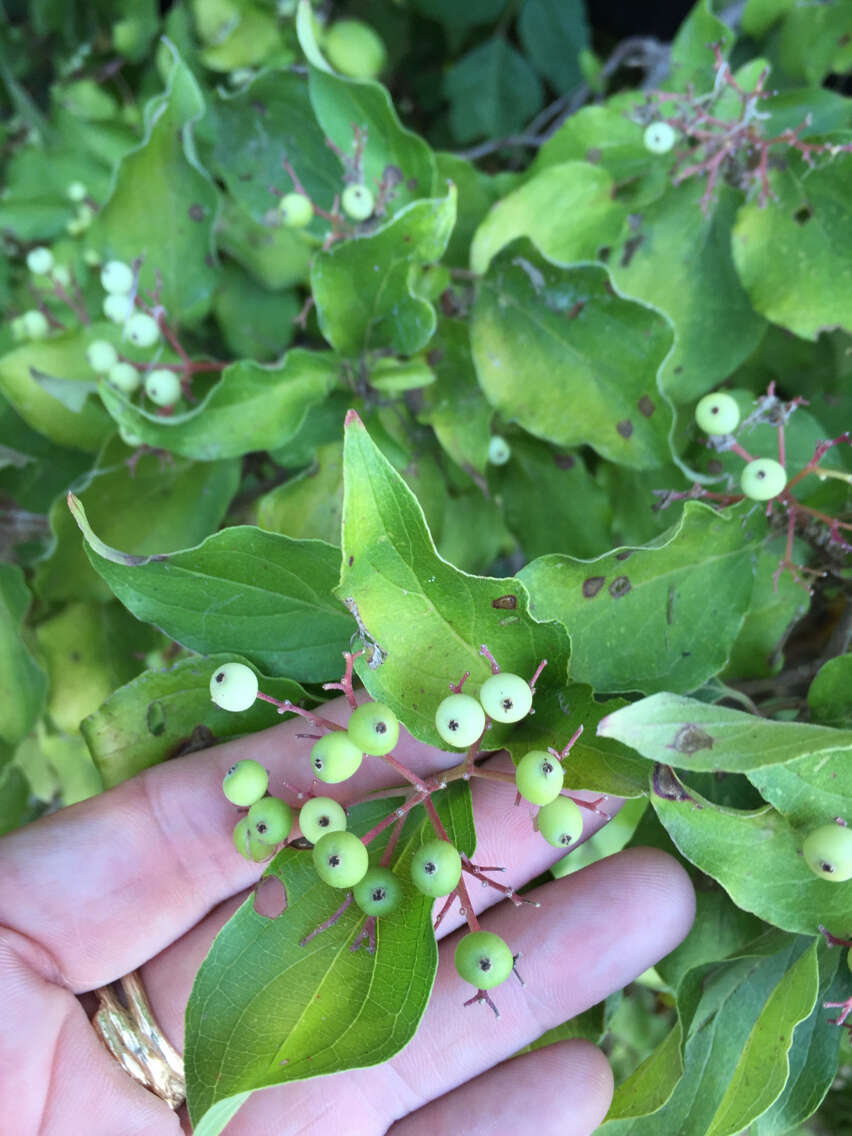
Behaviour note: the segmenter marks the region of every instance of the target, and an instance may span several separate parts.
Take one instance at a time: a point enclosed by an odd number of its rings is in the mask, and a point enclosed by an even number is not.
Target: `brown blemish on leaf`
[[[697,807],[701,807],[686,791],[684,787],[677,778],[673,770],[670,766],[658,763],[654,768],[653,779],[654,793],[663,799],[677,801],[692,801]]]
[[[708,471],[710,474],[717,475],[723,473],[723,464],[717,459],[713,459],[708,462]]]
[[[554,454],[553,457],[554,462],[557,467],[562,470],[570,470],[576,465],[576,459],[573,455],[567,454]]]
[[[194,727],[190,736],[179,741],[167,755],[167,759],[173,758],[200,751],[218,743],[217,737],[207,725],[200,723]]]
[[[813,217],[813,208],[806,202],[793,213],[793,220],[799,225],[804,225]]]
[[[628,439],[631,437],[634,428],[632,423],[629,419],[625,419],[618,422],[616,426],[616,430],[623,438]]]
[[[621,267],[627,268],[636,252],[645,239],[644,235],[639,235],[629,238],[625,241],[620,262]]]
[[[637,405],[641,414],[647,418],[650,418],[654,413],[656,408],[654,403],[649,396],[643,395],[639,400]]]
[[[619,598],[629,592],[632,586],[627,575],[621,576],[615,578],[609,587],[609,592],[612,598]]]
[[[602,155],[602,151],[597,147],[592,147],[587,150],[586,161],[592,164],[596,164],[600,162]]]
[[[592,598],[598,594],[605,582],[605,577],[601,576],[587,577],[583,582],[582,587],[582,593],[585,598]]]
[[[198,203],[193,203],[188,209],[188,215],[190,219],[197,222],[201,222],[205,219],[206,213],[204,206]]]
[[[678,729],[671,744],[666,748],[671,748],[680,753],[689,755],[704,749],[709,749],[713,747],[714,741],[713,737],[696,724],[686,723]]]
[[[585,306],[585,301],[577,301],[568,312],[566,318],[569,320],[574,320],[581,314]]]
[[[629,549],[624,549],[616,554],[616,561],[622,562],[626,560],[633,554],[633,550]]]
[[[498,609],[515,610],[517,606],[517,597],[514,595],[505,595],[492,600],[492,607]]]

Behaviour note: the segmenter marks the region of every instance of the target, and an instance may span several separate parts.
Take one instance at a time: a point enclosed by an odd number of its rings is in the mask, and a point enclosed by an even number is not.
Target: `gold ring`
[[[122,1067],[141,1084],[159,1097],[175,1111],[185,1100],[185,1078],[182,1058],[166,1038],[154,1017],[138,974],[135,970],[114,983],[95,990],[100,1006],[92,1020],[94,1030]]]

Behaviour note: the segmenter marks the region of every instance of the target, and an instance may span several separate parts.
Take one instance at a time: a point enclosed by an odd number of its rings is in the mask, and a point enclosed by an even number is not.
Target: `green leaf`
[[[132,451],[115,437],[103,450],[83,486],[77,485],[91,522],[108,543],[143,556],[196,544],[218,528],[238,487],[241,472],[237,462],[195,463],[179,458],[165,463],[159,454],[142,454],[130,469],[127,464]],[[79,532],[63,496],[51,506],[50,520],[55,542],[49,555],[36,566],[35,587],[41,598],[48,601],[82,599],[103,601],[111,596],[108,588],[92,568],[79,538]]]
[[[0,765],[0,835],[4,835],[32,819],[32,809],[30,803],[30,791],[28,782],[22,770],[13,764]]]
[[[668,460],[671,411],[657,384],[657,373],[672,341],[669,327],[659,315],[614,293],[605,268],[593,266],[567,268],[553,265],[527,241],[517,241],[498,255],[481,281],[471,323],[471,342],[480,384],[492,406],[536,436],[565,447],[587,443],[608,459],[636,468],[654,467]]]
[[[310,234],[282,226],[277,209],[264,223],[257,222],[231,198],[226,198],[217,226],[216,234],[218,247],[243,266],[261,286],[271,291],[276,291],[306,282],[313,248],[313,239]]]
[[[627,706],[604,719],[597,728],[601,736],[614,738],[633,748],[647,758],[684,769],[704,771],[750,772],[793,761],[801,757],[832,754],[852,748],[852,730],[836,730],[829,727],[773,720],[670,693],[658,693]]]
[[[17,565],[0,563],[0,685],[5,705],[0,724],[0,768],[9,756],[5,748],[14,746],[31,730],[43,709],[47,684],[45,674],[35,661],[21,638],[21,630],[30,602],[30,595],[21,569]]]
[[[579,61],[580,52],[589,47],[590,36],[584,0],[525,0],[519,16],[518,29],[524,50],[541,74],[560,92],[572,91],[583,80]]]
[[[555,554],[542,557],[522,569],[518,576],[530,592],[532,609],[538,619],[558,619],[570,632],[572,640],[572,676],[602,691],[694,690],[719,671],[726,661],[740,629],[752,595],[752,558],[763,532],[763,521],[754,522],[747,533],[737,512],[724,514],[701,502],[688,502],[680,522],[647,547],[612,552],[589,562]]]
[[[676,402],[697,398],[732,372],[751,352],[766,329],[764,320],[754,311],[731,256],[731,230],[741,195],[723,185],[714,204],[705,216],[700,203],[705,187],[703,179],[694,178],[667,189],[663,195],[645,205],[634,230],[622,236],[607,259],[615,286],[622,293],[664,311],[675,329],[675,345],[662,374],[662,386]],[[760,245],[765,263],[767,245]]]
[[[483,274],[499,251],[518,237],[529,237],[549,260],[564,264],[597,258],[599,249],[616,241],[625,223],[627,211],[623,205],[614,199],[612,179],[604,169],[582,161],[549,166],[494,205],[476,232],[471,248],[471,269],[478,274]]]
[[[173,322],[197,322],[208,312],[216,278],[215,268],[211,266],[213,247],[212,233],[218,207],[219,193],[196,156],[192,127],[205,112],[205,102],[197,81],[174,49],[165,92],[150,100],[145,108],[145,135],[140,147],[125,157],[116,173],[112,192],[89,231],[88,242],[105,256],[130,262],[142,256],[141,287],[153,291],[161,280],[160,300]]]
[[[473,163],[455,154],[440,152],[436,154],[437,172],[440,184],[451,182],[456,185],[458,196],[457,219],[443,258],[443,263],[454,267],[467,268],[471,241],[478,226],[494,203],[499,199],[497,180],[480,171]]]
[[[317,254],[311,266],[311,286],[323,335],[340,355],[358,356],[365,350],[388,349],[396,354],[410,355],[422,349],[435,331],[436,317],[433,305],[417,296],[413,288],[418,270],[440,259],[455,221],[456,195],[452,185],[446,197],[414,202],[375,232],[343,242]]]
[[[679,1022],[657,1046],[616,1089],[604,1123],[598,1131],[603,1134],[632,1131],[626,1127],[619,1128],[614,1122],[634,1117],[642,1118],[649,1114],[657,1113],[671,1096],[683,1073],[682,1030]]]
[[[88,526],[78,501],[75,514],[89,546],[89,558],[115,594],[138,619],[155,625],[181,644],[205,654],[232,651],[244,655],[263,672],[309,682],[323,682],[339,676],[341,652],[346,649],[352,632],[352,622],[331,595],[338,578],[339,552],[321,541],[296,541],[246,526],[233,526],[211,536],[195,549],[145,558],[131,557],[103,546]]]
[[[829,660],[819,670],[808,691],[808,704],[812,720],[828,726],[852,727],[852,654],[846,654]]]
[[[776,199],[763,208],[756,202],[741,205],[732,234],[733,257],[739,277],[756,311],[805,339],[815,340],[823,329],[837,327],[852,331],[852,272],[846,252],[846,235],[848,228],[848,189],[852,158],[843,154],[833,159],[817,158],[817,168],[811,170],[798,157],[790,155],[783,169],[770,171],[770,183]]]
[[[486,467],[493,409],[485,399],[478,383],[472,357],[468,327],[464,321],[443,318],[439,320],[436,335],[432,338],[429,356],[437,381],[423,393],[423,408],[417,420],[431,425],[440,444],[453,460],[464,469],[483,473]]]
[[[516,580],[469,576],[442,560],[437,554],[418,502],[372,441],[357,415],[347,415],[344,453],[343,567],[337,594],[356,616],[369,657],[358,661],[358,673],[372,696],[392,706],[415,737],[439,747],[443,745],[434,725],[434,709],[453,683],[470,671],[469,690],[476,691],[491,671],[479,648],[485,644],[504,669],[530,675],[543,657],[550,661],[541,678],[541,690],[563,686],[568,653],[567,634],[555,624],[539,624],[528,615],[526,591]],[[494,744],[502,744],[505,728],[494,726],[490,738]]]
[[[523,56],[500,35],[482,42],[460,58],[444,76],[443,90],[450,103],[449,119],[451,131],[457,142],[464,144],[481,137],[496,138],[518,131],[537,113],[543,103],[543,88],[538,76]]]
[[[409,862],[430,827],[418,808],[407,819],[394,854],[393,867],[399,874],[404,896],[402,910],[378,921],[375,953],[350,948],[366,917],[351,905],[334,924],[302,947],[300,942],[339,907],[343,894],[318,880],[309,851],[285,846],[264,874],[279,878],[285,890],[287,908],[278,918],[268,918],[257,913],[250,897],[219,933],[197,975],[187,1008],[186,1063],[189,1108],[194,1126],[215,1103],[245,1091],[350,1069],[369,1067],[389,1060],[412,1038],[426,1008],[437,966],[437,949],[431,923],[432,900],[418,893],[408,879]],[[468,785],[455,784],[435,802],[452,841],[465,854],[471,854],[475,844]],[[349,829],[362,835],[382,818],[396,802],[384,800],[359,806],[350,813]],[[371,861],[376,864],[390,833],[390,829],[370,843]]]
[[[850,19],[847,4],[831,0],[809,12],[793,4],[783,20],[778,39],[778,51],[780,64],[786,74],[795,80],[804,80],[818,86],[832,72],[845,73],[852,67],[852,56],[849,49]]]
[[[260,285],[245,271],[233,264],[228,264],[220,279],[214,299],[213,310],[226,344],[233,355],[263,362],[279,358],[290,344],[297,330],[294,322],[303,303],[295,288],[283,294],[268,290]]]
[[[803,828],[817,827],[833,817],[847,815],[852,797],[852,773],[847,748],[835,751],[829,750],[812,754],[808,753],[780,764],[767,766],[750,772],[749,779],[767,802],[771,804],[793,824]]]
[[[225,366],[221,376],[192,409],[165,417],[136,405],[115,388],[104,382],[101,386],[101,395],[109,411],[118,422],[149,445],[201,461],[216,461],[236,457],[252,451],[276,449],[295,436],[311,407],[322,401],[339,382],[340,362],[332,353],[293,348],[279,365],[265,366],[244,359]]]
[[[471,0],[464,5],[460,5],[454,0],[411,0],[411,6],[431,20],[439,21],[449,33],[460,35],[470,27],[487,23],[497,19],[506,7],[507,0]]]
[[[794,6],[796,0],[747,0],[741,22],[743,31],[752,38],[760,38]]]
[[[300,539],[319,539],[339,546],[342,512],[343,487],[342,482],[343,459],[341,442],[335,441],[318,447],[314,465],[261,497],[257,504],[257,524],[262,529]]]
[[[710,90],[714,84],[714,60],[710,45],[719,43],[723,56],[727,55],[734,38],[730,29],[713,12],[712,0],[698,0],[678,31],[671,48],[671,77],[666,85],[674,90],[685,91],[691,84],[698,94]]]
[[[220,709],[210,699],[210,678],[219,665],[233,661],[246,662],[241,655],[217,654],[202,658],[185,658],[167,670],[149,670],[116,690],[92,713],[81,722],[80,729],[103,780],[104,788],[109,788],[133,776],[140,771],[177,755],[208,747],[226,739],[252,733],[274,726],[282,717],[272,705],[258,699],[246,712],[234,713]],[[262,691],[282,701],[287,700],[302,705],[312,702],[303,688],[291,680],[258,675]]]

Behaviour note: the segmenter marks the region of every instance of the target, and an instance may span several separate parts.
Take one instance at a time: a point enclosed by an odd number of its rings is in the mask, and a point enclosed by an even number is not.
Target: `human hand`
[[[294,719],[262,733],[164,763],[97,797],[47,817],[0,839],[0,1098],[10,1103],[15,1136],[166,1136],[192,1130],[183,1108],[178,1114],[125,1073],[96,1035],[88,1019],[95,1004],[90,992],[138,968],[155,1017],[172,1044],[182,1051],[184,1013],[192,982],[213,938],[264,870],[236,854],[230,837],[236,813],[220,792],[222,775],[239,758],[252,756],[270,769],[270,791],[286,781],[308,788],[304,743],[294,739],[302,724]],[[481,922],[520,950],[525,987],[509,981],[499,989],[499,1023],[483,1005],[461,1006],[469,992],[453,966],[457,904],[439,927],[440,961],[432,998],[417,1035],[403,1051],[384,1065],[263,1090],[251,1098],[227,1128],[228,1136],[312,1136],[334,1123],[349,1136],[440,1134],[457,1130],[463,1116],[466,1136],[504,1132],[584,1136],[603,1120],[612,1095],[612,1076],[605,1057],[590,1043],[569,1040],[508,1061],[518,1049],[626,984],[678,945],[691,925],[695,902],[688,876],[673,859],[656,850],[635,848],[535,889],[541,908],[514,908],[489,889],[475,889],[476,910],[491,908]],[[562,855],[532,831],[528,806],[514,807],[514,795],[497,783],[476,779],[472,785],[480,862],[507,863],[503,880],[517,888],[540,874]],[[369,758],[351,781],[322,790],[349,805],[387,782],[387,768]],[[459,760],[415,741],[403,732],[395,752],[410,768],[426,776]],[[345,699],[337,699],[322,712],[342,724],[349,715]],[[584,811],[584,838],[601,826],[603,817]],[[495,768],[512,768],[508,757],[491,758]]]

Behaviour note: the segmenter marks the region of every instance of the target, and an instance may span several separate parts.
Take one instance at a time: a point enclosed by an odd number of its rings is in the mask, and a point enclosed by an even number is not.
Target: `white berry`
[[[255,701],[258,690],[258,679],[250,667],[240,663],[228,663],[218,667],[210,679],[210,692],[212,701],[221,708],[233,712],[239,712],[248,709]]]
[[[107,377],[109,383],[126,394],[132,394],[139,388],[142,382],[142,377],[139,371],[131,363],[119,361],[110,368]]]
[[[114,293],[108,293],[105,297],[102,306],[104,314],[109,320],[115,323],[124,323],[130,316],[133,310],[132,300],[129,295]]]
[[[66,196],[73,202],[78,203],[84,201],[88,193],[86,186],[81,181],[72,181],[66,188]]]
[[[133,288],[134,276],[131,267],[125,263],[117,260],[111,260],[104,265],[101,274],[101,283],[105,291],[114,294],[129,294]]]
[[[118,358],[116,350],[112,344],[105,340],[95,340],[89,346],[86,351],[87,360],[94,371],[99,374],[107,373],[117,362]]]
[[[22,314],[21,320],[24,332],[27,337],[32,340],[40,340],[47,336],[49,329],[49,324],[47,318],[41,311],[35,310],[30,310]]]
[[[673,127],[665,122],[657,122],[649,125],[644,132],[643,141],[646,149],[655,154],[662,154],[672,150],[676,140],[676,133]]]
[[[137,347],[151,347],[160,339],[160,332],[157,322],[149,315],[143,312],[136,312],[127,319],[124,331],[124,336]]]
[[[36,275],[45,275],[49,273],[54,264],[54,258],[50,250],[45,247],[38,247],[33,249],[27,254],[26,261],[27,266],[30,272]]]
[[[488,449],[488,462],[495,465],[502,465],[509,461],[511,454],[511,448],[509,444],[502,436],[495,435],[490,438]]]
[[[155,369],[148,373],[144,381],[144,390],[148,398],[158,406],[171,406],[177,401],[181,394],[181,386],[179,378],[175,372],[164,369]]]

